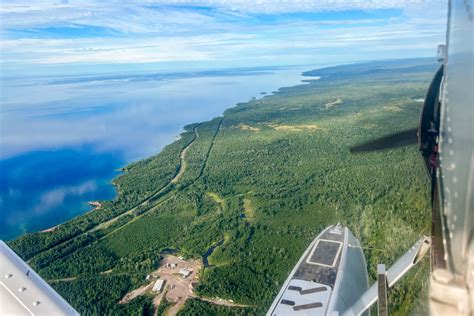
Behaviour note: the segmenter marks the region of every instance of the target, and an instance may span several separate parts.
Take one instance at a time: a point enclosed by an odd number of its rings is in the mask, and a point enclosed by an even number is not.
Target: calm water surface
[[[173,141],[186,124],[207,120],[222,114],[224,110],[253,97],[261,97],[261,92],[271,92],[283,86],[290,86],[300,83],[302,71],[310,69],[306,68],[228,70],[208,72],[165,74],[142,74],[100,75],[75,77],[3,79],[1,84],[0,103],[0,211],[2,218],[0,222],[0,239],[12,239],[24,233],[46,229],[92,209],[86,202],[93,200],[112,199],[116,193],[110,182],[117,173],[117,169],[132,161],[158,153],[163,146]]]

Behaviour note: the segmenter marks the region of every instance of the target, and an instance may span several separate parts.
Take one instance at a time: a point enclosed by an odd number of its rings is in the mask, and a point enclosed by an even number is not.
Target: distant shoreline
[[[272,95],[283,87],[291,87],[296,85],[303,84],[304,79],[303,72],[307,69],[314,69],[311,67],[304,68],[300,67],[290,67],[294,69],[292,77],[281,77],[278,83],[268,82],[265,88],[254,92],[253,97],[249,97],[246,93],[239,93],[239,98],[233,103],[222,103],[222,113],[229,109],[234,107],[243,102],[248,102],[251,98],[258,99]],[[88,201],[83,201],[82,203],[86,202],[91,208],[84,210],[77,214],[60,222],[50,223],[56,226],[48,225],[42,226],[46,229],[41,229],[42,227],[30,230],[28,228],[27,232],[18,232],[18,235],[9,237],[6,239],[15,239],[27,233],[42,232],[52,232],[59,226],[71,220],[88,212],[96,210],[99,205]],[[181,139],[181,134],[186,131],[185,127],[191,122],[195,121],[199,122],[204,120],[198,119],[188,121],[182,124],[181,131],[176,136],[172,136],[169,140],[163,147],[173,143]],[[158,154],[161,152],[161,148],[155,152],[139,159],[126,162],[122,167],[118,168],[120,171],[124,171],[128,165],[132,164]],[[114,189],[116,198],[118,193],[116,185],[114,183],[114,179],[118,176],[116,175],[111,179],[110,183]],[[265,95],[260,92],[266,91]],[[277,72],[275,76],[280,76]],[[103,200],[109,200],[107,197]],[[235,86],[236,90],[239,86]],[[116,166],[113,170],[117,170]],[[277,66],[276,70],[279,70]]]

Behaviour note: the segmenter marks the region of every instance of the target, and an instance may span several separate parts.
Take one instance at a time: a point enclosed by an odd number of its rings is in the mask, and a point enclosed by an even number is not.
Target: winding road
[[[180,153],[180,164],[178,170],[173,178],[169,182],[156,192],[151,195],[143,201],[138,205],[127,211],[109,220],[98,225],[89,231],[92,232],[109,227],[109,226],[122,217],[128,215],[132,215],[136,211],[139,206],[144,206],[148,204],[151,199],[157,197],[168,189],[169,189],[171,185],[177,184],[183,175],[187,167],[186,154],[191,146],[195,143],[199,136],[197,128],[199,127],[197,126],[193,128],[194,138],[190,141],[188,145],[183,148]],[[101,238],[102,239],[109,234]]]
[[[197,129],[198,127],[197,125],[193,130],[195,136],[194,137],[192,141],[181,151],[180,156],[180,165],[179,170],[175,176],[170,182],[170,184],[177,184],[183,175],[187,167],[186,154],[189,149],[199,137],[199,134]]]

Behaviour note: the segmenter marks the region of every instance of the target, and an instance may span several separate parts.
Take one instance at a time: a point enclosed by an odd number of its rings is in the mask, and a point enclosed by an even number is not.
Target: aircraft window
[[[307,263],[314,264],[331,267],[335,267],[334,266],[336,262],[342,246],[341,242],[332,241],[328,240],[318,240],[307,260]]]
[[[300,291],[300,294],[303,295],[316,293],[321,292],[327,291],[327,288],[325,287],[316,287],[318,288],[314,288]]]
[[[315,303],[312,303],[303,305],[295,306],[294,305],[293,310],[297,311],[309,309],[318,308],[323,306],[323,304],[319,302]]]
[[[303,290],[301,287],[294,286],[290,286],[289,285],[288,290],[297,291],[302,295],[310,294],[319,292],[323,292],[327,290],[327,288],[325,287],[320,287]]]

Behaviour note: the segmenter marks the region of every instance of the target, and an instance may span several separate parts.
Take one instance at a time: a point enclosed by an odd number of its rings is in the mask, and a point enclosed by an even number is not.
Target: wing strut
[[[385,276],[387,287],[392,287],[413,267],[422,259],[429,249],[431,243],[430,238],[425,236],[419,240],[394,264],[386,272],[386,276]],[[373,305],[378,299],[379,282],[378,281],[370,287],[353,305],[342,314],[346,316],[353,315],[361,315]]]

